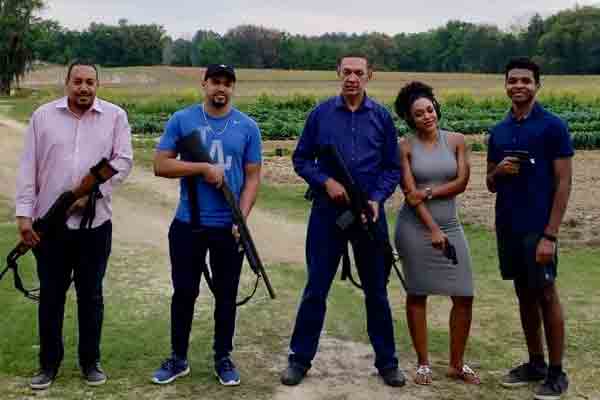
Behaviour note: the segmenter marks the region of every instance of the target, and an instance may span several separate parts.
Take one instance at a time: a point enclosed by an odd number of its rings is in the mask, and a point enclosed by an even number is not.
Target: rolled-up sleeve
[[[19,166],[16,185],[16,194],[15,198],[16,210],[15,215],[18,217],[28,217],[32,219],[37,197],[37,146],[36,123],[38,117],[35,112],[31,119],[25,134],[24,143],[24,147]]]
[[[292,157],[293,164],[295,172],[305,180],[309,185],[317,187],[323,186],[329,177],[320,170],[316,161],[318,153],[318,145],[317,141],[318,133],[318,125],[317,121],[318,115],[318,108],[311,112],[306,122],[302,133]]]
[[[115,176],[100,186],[100,191],[103,196],[110,196],[115,185],[122,183],[130,173],[133,165],[133,154],[131,134],[131,129],[128,120],[127,115],[124,111],[120,111],[117,115],[115,123],[112,151],[110,163],[118,172]]]
[[[392,119],[389,113],[385,113],[383,122],[385,134],[385,142],[383,147],[382,160],[382,172],[378,178],[375,189],[370,196],[371,200],[381,203],[391,196],[395,190],[401,179],[401,166],[399,153],[397,132]]]

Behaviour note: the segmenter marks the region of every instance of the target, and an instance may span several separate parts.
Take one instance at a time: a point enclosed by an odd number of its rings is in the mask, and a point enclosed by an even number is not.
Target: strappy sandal
[[[471,384],[478,385],[482,383],[477,373],[468,366],[469,365],[464,364],[460,372],[453,368],[451,372],[450,370],[447,374],[448,377],[453,379],[460,380],[467,384]]]
[[[416,384],[423,385],[429,385],[431,384],[433,380],[433,376],[432,371],[429,365],[419,365],[416,370],[414,381]]]

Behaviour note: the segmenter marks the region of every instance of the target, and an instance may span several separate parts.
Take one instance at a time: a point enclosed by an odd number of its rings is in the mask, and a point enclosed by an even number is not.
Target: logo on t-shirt
[[[208,134],[211,130],[211,128],[207,126],[202,126],[198,129],[200,129],[202,140],[203,143],[209,147],[209,154],[212,159],[219,165],[223,166],[226,171],[230,170],[232,166],[232,156],[225,156],[223,142],[219,139],[213,139],[209,144]]]

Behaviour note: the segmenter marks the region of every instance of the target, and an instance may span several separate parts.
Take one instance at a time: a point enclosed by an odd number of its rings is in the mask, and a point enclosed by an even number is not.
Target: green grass
[[[212,298],[203,296],[198,303],[190,351],[194,375],[178,382],[175,388],[158,388],[148,383],[148,378],[169,348],[169,290],[152,289],[157,280],[168,287],[168,271],[163,271],[154,250],[146,248],[128,248],[116,243],[106,281],[106,317],[103,338],[103,363],[111,378],[106,386],[90,390],[82,384],[76,366],[76,328],[74,295],[69,296],[64,327],[66,354],[60,378],[50,391],[52,398],[76,399],[88,396],[105,399],[167,398],[175,393],[184,398],[202,393],[204,398],[270,398],[279,383],[273,365],[282,365],[300,294],[305,281],[304,268],[291,265],[269,265],[268,270],[278,296],[277,301],[259,300],[266,295],[262,288],[257,300],[240,309],[235,356],[244,378],[244,385],[232,391],[223,389],[215,383],[212,373],[211,349],[212,333]],[[494,240],[490,232],[476,226],[465,226],[473,257],[477,290],[473,331],[466,359],[479,365],[485,383],[478,389],[468,389],[441,379],[435,389],[439,398],[469,399],[474,398],[512,399],[530,395],[528,389],[506,392],[499,387],[496,380],[501,372],[525,356],[513,292],[509,283],[500,281],[497,273]],[[572,393],[593,394],[600,390],[599,383],[588,375],[598,371],[600,366],[595,356],[600,350],[600,320],[596,306],[600,296],[595,294],[600,283],[600,272],[594,267],[600,254],[597,249],[568,249],[562,253],[560,283],[562,298],[568,316],[567,367],[572,379]],[[0,382],[5,382],[0,390],[3,399],[18,399],[31,394],[26,386],[28,376],[35,370],[37,347],[35,306],[14,291],[8,278],[0,282],[0,302],[5,323],[0,336]],[[367,343],[364,306],[361,294],[347,283],[336,280],[331,292],[325,329],[330,337]],[[430,300],[429,317],[430,349],[434,366],[441,370],[448,356],[447,299],[435,297]],[[392,279],[389,290],[394,316],[398,350],[403,363],[414,358],[405,321],[403,307],[404,297],[397,280]],[[268,205],[280,213],[293,208],[292,218],[299,219],[306,213],[306,205],[296,199],[300,193],[265,188],[269,196],[261,196],[262,208]],[[5,254],[15,242],[16,232],[11,221],[0,224],[0,254]],[[35,285],[33,258],[27,256],[21,259],[21,269],[28,287]],[[6,199],[0,205],[4,222],[11,219]],[[246,271],[242,292],[248,291],[252,277]]]

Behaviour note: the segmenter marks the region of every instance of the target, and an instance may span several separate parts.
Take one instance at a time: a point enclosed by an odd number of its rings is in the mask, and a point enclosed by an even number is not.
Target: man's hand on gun
[[[224,180],[224,169],[221,165],[213,164],[209,164],[206,171],[204,175],[204,180],[208,183],[214,185],[218,188],[221,188]]]
[[[33,223],[31,218],[27,217],[17,217],[17,225],[21,241],[31,248],[35,247],[40,241],[40,238],[37,232],[33,229]]]
[[[500,176],[515,175],[519,175],[520,165],[520,161],[518,157],[507,156],[497,165],[496,170],[496,174]]]
[[[71,206],[67,211],[67,216],[78,215],[82,215],[86,207],[88,200],[89,200],[89,196],[85,196],[79,199],[74,203]]]
[[[349,197],[344,187],[338,182],[332,178],[328,178],[325,183],[325,187],[327,192],[329,196],[336,204],[341,205],[349,205],[350,201]]]

